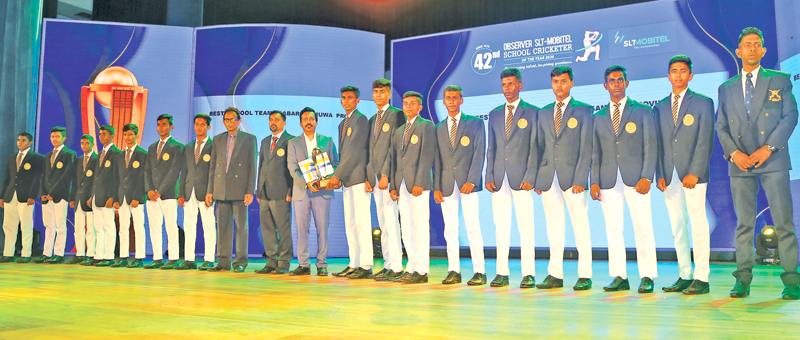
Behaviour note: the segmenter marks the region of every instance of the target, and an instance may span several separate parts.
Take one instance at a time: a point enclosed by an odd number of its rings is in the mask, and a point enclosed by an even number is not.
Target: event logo
[[[623,28],[611,31],[608,33],[614,37],[613,44],[611,45],[609,55],[611,59],[618,58],[672,52],[677,49],[677,42],[671,38],[676,36],[675,22],[662,23],[645,25]]]
[[[578,55],[575,61],[578,62],[584,62],[588,61],[592,53],[594,53],[594,60],[600,60],[599,54],[601,47],[599,43],[602,38],[602,34],[598,31],[585,31],[583,42],[584,48],[576,51],[577,52],[584,51],[583,56]]]
[[[489,45],[481,45],[476,48],[471,60],[473,69],[477,74],[482,75],[489,74],[487,73],[491,72],[500,56],[500,51],[492,51]]]
[[[114,127],[116,131],[121,131],[124,125],[130,123],[136,123],[140,130],[144,128],[147,104],[148,90],[138,84],[136,77],[128,70],[119,66],[113,66],[105,69],[98,74],[90,85],[81,87],[82,130],[84,134],[88,134],[96,139],[96,132],[99,124],[96,118],[95,107],[95,100],[104,107],[110,109],[109,124]],[[122,133],[117,133],[113,142],[118,145],[123,145]],[[138,134],[136,143],[141,143],[142,134]]]

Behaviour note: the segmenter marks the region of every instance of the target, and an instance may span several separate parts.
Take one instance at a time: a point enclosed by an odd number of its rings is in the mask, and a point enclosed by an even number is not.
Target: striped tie
[[[452,122],[450,130],[450,139],[451,147],[454,148],[455,148],[455,144],[457,127],[457,122],[455,118],[451,118]]]
[[[58,151],[56,150],[54,150],[51,156],[51,158],[50,162],[51,168],[53,167],[55,159],[56,159],[56,156]]]
[[[160,159],[161,157],[162,151],[165,143],[163,140],[159,142],[159,145],[157,151],[157,159]]]
[[[83,165],[83,169],[84,173],[86,171],[86,167],[89,159],[89,156],[87,155],[84,156]]]
[[[507,139],[509,138],[511,130],[511,126],[513,118],[513,114],[514,106],[512,105],[508,105],[507,107],[508,113],[506,119],[505,134]]]
[[[129,166],[130,161],[131,157],[131,151],[133,151],[129,148],[128,147],[126,154],[126,168],[130,167]]]
[[[409,135],[410,129],[412,125],[412,121],[409,121],[406,125],[404,132],[403,147],[403,149],[407,146],[409,138]]]
[[[340,136],[341,135],[340,143],[342,141],[343,141],[346,135],[347,128],[350,116],[351,115],[346,115],[346,120],[345,118],[343,126]]]
[[[377,113],[377,117],[376,117],[374,133],[375,137],[377,137],[380,129],[382,118],[382,116],[383,110],[378,110]]]
[[[104,148],[103,151],[101,153],[98,164],[102,166],[104,159],[104,158],[106,154],[106,150]]]
[[[194,154],[195,158],[195,164],[198,164],[200,155],[203,147],[204,142],[203,141],[199,141],[195,144],[197,144],[196,149]]]
[[[21,151],[18,155],[16,162],[16,166],[17,172],[19,169],[23,158],[23,154]]]
[[[564,104],[563,102],[558,102],[557,107],[555,119],[555,133],[557,138],[560,134],[561,125],[562,121],[562,114],[563,116],[562,108]]]
[[[679,101],[680,95],[676,94],[675,93],[673,101],[672,110],[673,122],[675,126],[677,126],[678,116]]]
[[[620,103],[615,103],[614,105],[613,122],[612,120],[615,133],[617,135],[619,134],[620,122],[620,111],[619,109]]]

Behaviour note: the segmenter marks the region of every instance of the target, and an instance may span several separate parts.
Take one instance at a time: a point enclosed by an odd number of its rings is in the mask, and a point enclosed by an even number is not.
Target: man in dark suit
[[[97,162],[97,154],[93,151],[94,147],[94,139],[91,135],[85,134],[80,139],[82,154],[74,163],[76,176],[71,194],[70,207],[74,209],[74,230],[76,252],[76,256],[66,262],[68,264],[89,263],[95,254],[96,238],[96,232],[94,228],[94,215],[91,208],[92,188],[94,177],[94,172]]]
[[[601,202],[607,232],[610,276],[614,277],[614,281],[603,289],[607,291],[629,290],[630,286],[628,281],[626,267],[626,252],[623,235],[624,225],[624,203],[628,204],[636,237],[637,258],[639,273],[642,279],[638,291],[640,293],[653,293],[653,279],[657,277],[657,269],[655,245],[652,222],[651,205],[649,192],[655,171],[658,148],[655,122],[649,106],[634,101],[626,96],[625,92],[628,85],[626,68],[616,65],[606,68],[604,86],[611,96],[609,104],[594,115],[591,175],[591,197]]]
[[[119,187],[116,193],[113,206],[118,210],[120,259],[116,262],[103,261],[97,264],[98,267],[103,266],[117,267],[142,268],[145,256],[146,242],[144,224],[144,201],[145,197],[144,172],[146,162],[147,152],[137,144],[137,139],[139,130],[137,125],[130,123],[122,127],[124,147],[116,161],[116,169],[118,173],[118,179]],[[129,244],[131,219],[133,219],[133,226],[135,241],[135,259],[128,260],[130,255]]]
[[[342,185],[346,234],[350,259],[348,267],[334,275],[338,277],[346,276],[351,279],[364,279],[372,275],[373,256],[372,247],[372,233],[370,211],[370,195],[365,186],[370,134],[368,118],[359,112],[356,107],[359,102],[360,90],[354,86],[346,86],[341,89],[341,104],[345,111],[345,118],[339,125],[339,164],[326,189],[331,190]]]
[[[211,161],[212,167],[209,172],[208,190],[205,199],[208,206],[216,199],[217,207],[218,229],[218,251],[219,263],[208,271],[229,271],[233,264],[234,272],[244,272],[248,262],[248,227],[247,208],[253,200],[256,178],[256,137],[239,129],[241,121],[239,110],[234,107],[230,107],[225,110],[223,121],[227,131],[216,136],[212,146]],[[231,265],[231,260],[234,226],[236,222],[236,258]]]
[[[744,297],[749,295],[750,285],[753,277],[752,270],[755,265],[753,243],[759,181],[766,194],[778,241],[778,248],[784,273],[780,275],[785,287],[782,294],[782,299],[795,300],[800,298],[800,275],[797,270],[798,264],[798,246],[793,223],[792,198],[789,184],[791,164],[788,141],[797,123],[798,117],[797,103],[792,93],[793,88],[788,74],[760,67],[760,61],[766,52],[761,31],[753,27],[748,27],[740,35],[736,53],[743,63],[742,74],[734,76],[719,87],[719,103],[716,127],[725,158],[729,163],[729,173],[734,206],[738,221],[735,240],[736,248],[737,269],[733,274],[737,281],[731,293],[731,297]]]
[[[290,140],[287,146],[287,166],[293,178],[292,197],[297,228],[297,250],[299,266],[289,273],[292,275],[310,275],[310,268],[308,244],[310,221],[313,216],[317,234],[317,242],[318,250],[316,258],[317,276],[328,276],[327,265],[328,231],[330,208],[330,204],[334,194],[332,190],[319,186],[319,182],[307,182],[300,167],[299,163],[311,158],[315,148],[327,153],[334,170],[338,165],[338,156],[335,145],[331,137],[317,134],[316,129],[318,118],[316,113],[311,107],[305,107],[300,114],[300,123],[304,133]]]
[[[550,245],[550,260],[548,268],[548,275],[542,283],[536,286],[541,289],[563,288],[563,258],[565,238],[565,204],[570,215],[578,253],[578,280],[573,287],[574,290],[586,290],[592,288],[592,254],[590,230],[588,215],[588,196],[587,187],[592,154],[592,107],[575,99],[571,95],[574,75],[572,69],[566,66],[558,66],[551,71],[551,85],[557,100],[541,109],[538,122],[538,153],[541,157],[535,188],[536,192],[542,195],[548,238]]]
[[[410,91],[403,95],[403,111],[406,116],[406,123],[396,130],[392,141],[395,159],[392,163],[394,167],[390,181],[392,190],[390,192],[392,199],[398,201],[398,205],[402,223],[401,227],[402,237],[408,256],[408,261],[405,273],[393,281],[411,284],[428,282],[430,246],[430,213],[429,209],[430,191],[433,187],[431,170],[433,165],[437,148],[433,122],[418,116],[423,107],[421,94]]]
[[[74,168],[75,152],[63,145],[66,138],[66,129],[62,127],[53,127],[50,132],[50,139],[54,149],[45,156],[45,168],[39,194],[42,202],[42,216],[45,229],[44,252],[42,257],[33,261],[39,263],[45,262],[53,264],[63,263],[67,232],[66,222],[68,203],[74,177]]]
[[[216,238],[216,229],[213,202],[205,202],[205,198],[208,188],[209,173],[213,141],[207,135],[210,128],[211,117],[203,112],[194,116],[194,128],[197,138],[184,147],[184,164],[179,185],[178,204],[184,208],[184,221],[185,249],[184,262],[174,269],[181,270],[198,269],[195,261],[195,249],[197,233],[197,218],[199,213],[202,225],[204,240],[204,263],[198,268],[204,271],[213,267],[215,256]]]
[[[22,247],[21,257],[16,263],[29,263],[32,249],[33,225],[33,208],[40,189],[40,182],[43,176],[45,158],[31,149],[33,143],[31,134],[24,132],[18,135],[17,144],[19,151],[8,157],[6,171],[0,201],[0,208],[4,208],[4,215],[3,228],[5,239],[2,262],[13,262],[18,229],[22,230]]]
[[[391,141],[394,131],[405,123],[405,117],[402,111],[388,104],[391,97],[391,82],[387,79],[379,79],[373,82],[373,100],[379,109],[369,120],[370,131],[366,189],[367,193],[372,191],[376,206],[376,213],[381,233],[381,250],[384,261],[383,270],[372,275],[372,278],[378,281],[388,281],[403,275],[401,238],[398,217],[398,210],[397,203],[391,199],[389,187],[389,179],[392,166],[392,152]]]
[[[515,68],[508,68],[501,72],[501,84],[506,103],[492,110],[489,115],[486,179],[486,188],[492,195],[493,218],[496,229],[497,251],[497,275],[489,285],[493,287],[503,287],[509,284],[508,256],[510,247],[510,236],[512,212],[512,202],[516,215],[521,247],[521,269],[523,277],[520,288],[533,288],[535,284],[535,256],[533,198],[530,192],[534,185],[538,168],[536,137],[538,108],[520,99],[519,94],[523,87],[521,72]]]
[[[115,131],[111,125],[102,125],[99,130],[99,140],[104,146],[100,153],[94,173],[95,177],[93,184],[92,210],[94,214],[94,222],[97,238],[95,258],[85,265],[95,265],[103,261],[114,261],[117,230],[115,220],[115,210],[113,206],[113,202],[119,188],[119,174],[117,168],[117,160],[122,151],[116,147],[113,142]]]
[[[473,265],[474,276],[468,281],[468,285],[483,285],[487,282],[484,263],[483,243],[480,226],[478,193],[482,188],[482,175],[485,156],[485,129],[482,119],[461,113],[460,107],[463,103],[462,89],[455,85],[448,85],[444,91],[444,103],[449,115],[435,127],[437,146],[433,174],[434,201],[441,205],[445,225],[444,234],[447,246],[448,275],[441,283],[446,284],[461,283],[459,229],[459,208],[462,207]]]
[[[271,111],[269,117],[269,126],[272,134],[264,138],[261,143],[257,187],[257,197],[260,207],[260,215],[262,236],[267,262],[264,268],[254,272],[261,274],[286,274],[289,269],[289,264],[293,256],[292,245],[291,222],[292,177],[287,164],[287,148],[289,140],[296,137],[285,131],[286,117],[282,111]]]
[[[673,88],[672,93],[654,106],[653,111],[661,147],[658,154],[658,161],[656,169],[657,188],[664,192],[665,200],[670,218],[681,277],[671,286],[661,288],[667,292],[682,292],[686,294],[704,294],[709,292],[709,284],[710,228],[706,213],[706,194],[709,177],[709,163],[714,143],[714,105],[711,99],[688,89],[688,83],[692,78],[692,62],[688,56],[678,55],[670,59],[668,67],[668,76]],[[692,226],[692,245],[689,241],[688,223],[690,218]],[[695,269],[692,276],[692,247],[694,251]]]
[[[178,203],[177,199],[178,183],[180,172],[184,164],[184,145],[173,138],[170,133],[173,128],[173,117],[167,114],[163,114],[157,117],[157,129],[160,139],[149,146],[144,175],[144,182],[148,200],[147,209],[151,243],[153,248],[153,261],[144,268],[151,269],[157,268],[166,269],[173,269],[178,265],[179,253],[179,235],[177,223],[177,211]],[[163,243],[162,222],[167,233],[169,262],[164,263],[162,247]]]

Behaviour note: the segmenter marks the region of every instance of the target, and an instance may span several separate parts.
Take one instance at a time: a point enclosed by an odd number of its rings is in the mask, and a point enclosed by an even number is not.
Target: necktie
[[[346,120],[345,118],[341,133],[340,134],[341,137],[340,142],[343,141],[346,135],[346,133],[350,116],[349,114],[347,115],[346,116]]]
[[[612,121],[615,133],[615,134],[619,135],[620,116],[621,114],[619,109],[620,103],[615,103],[614,106],[613,121]]]
[[[403,149],[406,148],[404,147],[408,144],[409,136],[409,132],[412,125],[412,123],[410,120],[406,125],[406,126],[404,130]]]
[[[16,166],[17,172],[19,169],[23,158],[23,154],[21,151],[18,155],[16,162]]]
[[[278,137],[275,137],[273,136],[271,145],[270,154],[272,154],[275,148]]]
[[[377,113],[377,120],[376,118],[374,133],[374,134],[376,138],[380,130],[381,123],[383,110],[378,110]]]
[[[130,167],[129,166],[131,155],[131,151],[132,151],[129,147],[126,151],[126,168]]]
[[[86,171],[86,167],[89,159],[89,156],[87,155],[85,155],[83,162],[83,169],[84,173]]]
[[[557,107],[555,119],[555,133],[557,138],[560,134],[561,125],[562,121],[562,114],[563,116],[562,108],[564,104],[563,102],[558,102]]]
[[[105,147],[101,153],[99,161],[98,165],[102,166],[106,152]]]
[[[450,135],[450,139],[451,147],[454,148],[455,148],[455,144],[457,127],[457,122],[455,118],[451,118],[452,124],[451,123]]]
[[[676,94],[675,93],[673,101],[672,110],[673,122],[675,126],[677,126],[678,116],[679,101],[680,95]]]
[[[746,80],[745,101],[746,106],[748,118],[750,117],[751,103],[754,90],[755,92],[754,86],[752,80],[752,73],[747,73]]]
[[[228,170],[235,141],[236,135],[230,134],[229,132],[228,137],[228,141],[226,149],[226,172],[227,174]]]
[[[199,163],[199,159],[203,144],[204,144],[204,141],[199,141],[195,144],[197,144],[196,149],[194,153],[195,160],[195,164]]]
[[[509,138],[511,129],[511,126],[513,118],[513,112],[514,106],[512,105],[508,105],[507,108],[508,111],[506,119],[505,132],[506,138]]]
[[[54,161],[56,158],[57,152],[59,151],[55,150],[54,150],[51,156],[51,158],[50,163],[52,169],[54,162]]]
[[[157,159],[160,159],[161,157],[163,147],[165,143],[163,140],[159,142],[159,145],[157,151]]]

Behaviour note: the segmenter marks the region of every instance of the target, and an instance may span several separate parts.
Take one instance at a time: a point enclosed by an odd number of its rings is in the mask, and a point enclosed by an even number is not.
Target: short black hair
[[[387,88],[391,91],[391,81],[387,79],[383,78],[374,81],[372,85],[373,89],[380,88]]]
[[[301,120],[304,113],[309,112],[313,113],[314,115],[315,121],[318,121],[318,118],[316,113],[313,108],[307,107],[306,107],[301,110],[300,115]]]
[[[501,73],[501,74],[500,78],[503,79],[508,77],[512,77],[512,76],[517,78],[517,80],[521,81],[522,79],[521,71],[517,68],[505,68]]]
[[[420,93],[413,91],[409,91],[405,93],[404,92],[403,99],[410,97],[416,97],[421,105],[422,103],[422,97]]]
[[[677,55],[672,57],[669,61],[668,69],[668,73],[674,63],[682,63],[686,64],[690,72],[691,75],[692,71],[692,63],[690,57],[689,57],[685,55]]]
[[[80,139],[82,140],[84,139],[89,140],[89,141],[93,146],[94,144],[94,139],[91,135],[87,134],[83,134]]]
[[[113,126],[109,125],[103,125],[98,129],[101,131],[106,131],[113,136],[114,134],[115,136],[115,130]]]
[[[58,126],[51,128],[50,132],[53,133],[53,132],[57,132],[61,133],[62,137],[66,137],[66,128]]]
[[[561,65],[562,66],[557,66],[551,71],[550,76],[551,74],[551,79],[555,77],[560,76],[567,73],[571,82],[574,78],[574,73],[572,69],[570,67]]]
[[[455,91],[459,92],[459,96],[463,96],[463,91],[459,86],[455,85],[449,85],[447,86],[446,86],[443,92],[445,93],[449,91]]]
[[[743,30],[739,36],[737,44],[741,44],[742,39],[746,36],[749,35],[754,34],[758,36],[763,47],[764,40],[762,31],[755,27],[748,27],[744,29]]]
[[[172,116],[168,114],[162,114],[157,117],[157,122],[164,119],[168,119],[169,120],[169,124],[171,127],[174,123],[174,120]]]
[[[193,119],[193,122],[197,120],[195,119],[201,118],[205,120],[206,120],[207,125],[211,126],[210,125],[212,117],[207,114],[203,113],[199,113],[195,115]]]
[[[622,72],[624,81],[627,81],[627,72],[626,68],[620,65],[612,65],[605,70],[604,75],[604,83],[606,83],[609,75],[614,72]]]
[[[124,125],[122,130],[123,132],[123,133],[127,131],[133,131],[135,135],[139,136],[138,135],[139,129],[137,125],[132,123],[129,123]]]
[[[26,137],[25,138],[29,141],[27,142],[31,142],[33,140],[33,136],[30,133],[24,132],[21,133],[20,132],[18,136]]]
[[[226,108],[223,114],[223,120],[224,118],[224,114],[228,112],[234,112],[236,115],[236,120],[240,120],[240,112],[237,108],[233,107],[230,107]]]
[[[286,114],[281,111],[277,110],[273,110],[269,112],[269,116],[270,118],[273,114],[277,114],[281,116],[284,122],[285,120],[286,122]]]
[[[356,98],[359,98],[360,94],[360,92],[359,88],[355,86],[350,85],[341,88],[340,91],[342,94],[346,92],[353,92],[356,94]]]

